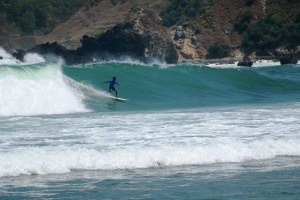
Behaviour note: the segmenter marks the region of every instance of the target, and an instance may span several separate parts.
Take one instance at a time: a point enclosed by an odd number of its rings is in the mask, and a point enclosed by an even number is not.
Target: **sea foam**
[[[240,162],[254,160],[271,159],[280,156],[300,156],[300,141],[264,139],[266,140],[254,141],[249,143],[245,143],[241,141],[234,141],[219,142],[215,144],[205,144],[194,146],[170,146],[158,147],[128,148],[106,151],[84,148],[79,149],[64,147],[56,147],[52,149],[47,148],[29,147],[0,154],[0,177],[7,176],[16,176],[20,175],[64,173],[70,172],[72,170],[104,170],[127,169],[162,167],[189,165],[196,165],[217,163]]]

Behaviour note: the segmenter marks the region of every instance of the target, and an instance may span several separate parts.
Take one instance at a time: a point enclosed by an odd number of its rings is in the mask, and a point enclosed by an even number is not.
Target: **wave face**
[[[298,65],[266,67],[252,68],[221,68],[190,65],[180,65],[165,67],[154,65],[150,66],[138,64],[122,63],[115,62],[111,63],[94,64],[83,66],[66,66],[63,68],[64,74],[82,85],[84,83],[86,89],[85,94],[88,98],[87,105],[94,110],[99,111],[107,109],[103,104],[104,100],[100,100],[102,95],[97,94],[94,90],[101,91],[106,91],[108,86],[100,83],[109,79],[113,76],[117,76],[117,80],[120,85],[118,88],[120,97],[129,99],[128,103],[124,104],[118,106],[117,110],[138,110],[161,109],[186,108],[243,104],[285,101],[297,101],[300,97],[300,69]]]
[[[145,65],[134,63],[113,62],[72,66],[65,66],[59,62],[54,64],[43,63],[28,65],[1,65],[0,70],[0,116],[59,114],[92,111],[96,112],[117,111],[152,110],[160,110],[184,108],[206,107],[245,104],[266,103],[288,101],[297,101],[300,97],[300,65],[247,68],[223,68],[192,65],[161,66],[157,65]],[[117,76],[119,97],[130,99],[125,103],[116,103],[107,91],[108,85],[101,82],[110,80],[112,76]]]

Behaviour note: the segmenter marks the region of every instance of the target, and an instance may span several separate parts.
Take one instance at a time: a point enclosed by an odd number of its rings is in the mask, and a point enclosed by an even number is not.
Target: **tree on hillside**
[[[203,11],[204,7],[204,5],[209,4],[211,4],[204,0],[169,0],[169,5],[161,14],[163,21],[164,25],[168,27],[172,26],[176,24],[181,24],[187,21],[190,21],[194,19]]]
[[[294,20],[292,20],[287,23],[283,23],[281,13],[273,13],[268,15],[265,19],[261,19],[254,23],[250,25],[248,29],[245,33],[242,46],[246,52],[250,52],[255,51],[259,55],[269,55],[269,51],[270,52],[279,47],[282,46],[289,48],[294,48],[300,44],[300,14],[298,13],[294,18]]]
[[[21,16],[19,20],[20,25],[23,31],[25,31],[27,33],[32,33],[34,30],[36,26],[36,23],[35,16],[32,11],[29,10],[27,11],[21,15]]]
[[[229,46],[226,44],[220,42],[216,42],[214,43],[209,47],[208,52],[207,58],[214,59],[218,59],[226,57],[228,57],[230,52],[230,46]]]

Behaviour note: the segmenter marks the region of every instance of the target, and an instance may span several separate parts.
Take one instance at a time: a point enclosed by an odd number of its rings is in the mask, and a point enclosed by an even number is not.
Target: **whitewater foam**
[[[3,127],[0,139],[6,143],[0,143],[0,177],[7,176],[17,176],[23,174],[40,174],[65,173],[74,170],[106,170],[147,168],[221,163],[242,162],[256,160],[272,159],[281,156],[300,156],[300,139],[298,135],[300,129],[299,122],[299,104],[291,105],[281,104],[275,109],[266,108],[207,111],[178,111],[161,113],[90,113],[79,116],[56,118],[20,118],[9,121],[0,121]],[[14,130],[14,136],[10,132]]]
[[[77,88],[82,91],[87,91],[88,95],[94,96],[102,98],[112,98],[113,96],[109,93],[102,90],[98,90],[93,87],[93,86],[86,84],[78,82],[66,76],[64,76],[64,79],[67,80],[68,83],[74,87],[72,88]]]
[[[168,64],[162,61],[155,59],[150,60],[147,62],[146,63],[141,61],[137,59],[135,59],[129,56],[124,56],[120,58],[113,58],[109,60],[104,60],[93,58],[93,61],[88,63],[69,66],[67,67],[78,68],[93,68],[93,66],[99,64],[99,65],[106,64],[127,64],[131,66],[151,67],[155,67],[166,68],[171,67],[176,65],[174,64]]]
[[[266,67],[266,66],[270,67],[275,66],[279,66],[281,65],[279,61],[267,60],[258,60],[253,63],[252,67]],[[237,62],[230,64],[218,64],[220,63],[208,64],[207,66],[211,67],[220,68],[245,68],[241,66],[236,65],[239,63]]]
[[[19,61],[12,56],[12,55],[7,52],[1,47],[0,48],[0,57],[1,55],[2,59],[0,59],[0,65],[12,65],[20,63],[20,61]]]
[[[24,66],[20,68],[16,67],[1,67],[0,86],[0,116],[36,115],[47,114],[59,114],[79,112],[85,112],[87,110],[82,102],[82,94],[78,91],[66,84],[63,78],[63,75],[60,69],[60,63],[38,67],[26,67]]]
[[[1,55],[2,59],[0,59],[0,66],[3,65],[29,65],[33,64],[44,63],[45,61],[45,60],[41,55],[34,53],[29,53],[25,54],[24,58],[24,62],[19,61],[1,47],[0,48],[0,57]]]
[[[259,61],[255,61],[253,64],[253,67],[266,67],[266,66],[270,67],[275,66],[279,66],[281,65],[279,61],[265,60],[257,60]]]
[[[177,166],[184,165],[195,165],[230,162],[242,162],[252,160],[272,159],[278,156],[300,156],[300,141],[264,139],[266,140],[256,141],[248,143],[241,141],[227,140],[213,144],[200,144],[196,146],[163,146],[159,147],[127,148],[109,151],[99,151],[92,149],[81,148],[77,149],[71,148],[48,149],[44,148],[30,147],[16,151],[0,154],[0,177],[7,176],[17,176],[23,174],[41,174],[64,173],[74,170],[103,170],[126,169],[148,168],[155,167]]]
[[[24,62],[23,64],[27,65],[41,63],[45,62],[45,60],[41,55],[34,53],[29,53],[25,55],[24,58]]]

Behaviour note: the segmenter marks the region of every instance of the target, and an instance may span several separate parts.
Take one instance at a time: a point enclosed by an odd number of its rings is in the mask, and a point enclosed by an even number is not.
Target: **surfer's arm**
[[[104,83],[109,83],[111,81],[104,81],[106,82],[101,82]]]

